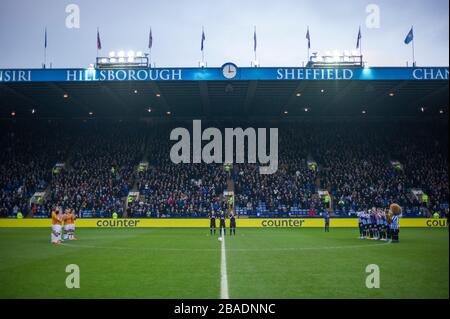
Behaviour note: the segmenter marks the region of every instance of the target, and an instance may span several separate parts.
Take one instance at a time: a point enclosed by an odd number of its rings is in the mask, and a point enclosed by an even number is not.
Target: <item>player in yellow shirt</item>
[[[69,227],[70,221],[69,223],[70,215],[70,210],[68,209],[66,209],[63,214],[62,216],[63,226],[63,240],[68,240],[69,238]]]
[[[76,240],[78,239],[74,236],[75,230],[75,221],[77,218],[76,214],[74,209],[71,209],[69,215],[69,220],[68,218],[69,224],[69,240]]]
[[[62,212],[62,208],[58,207],[53,211],[52,212],[52,224],[51,243],[54,244],[61,244],[62,218],[63,220]]]

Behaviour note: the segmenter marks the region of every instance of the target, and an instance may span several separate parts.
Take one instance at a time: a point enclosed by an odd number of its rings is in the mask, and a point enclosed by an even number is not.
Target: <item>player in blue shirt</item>
[[[364,211],[358,211],[356,214],[358,219],[358,223],[360,236],[360,239],[363,239],[364,237]]]
[[[365,239],[369,237],[369,215],[366,209],[362,214],[363,232],[363,239]]]

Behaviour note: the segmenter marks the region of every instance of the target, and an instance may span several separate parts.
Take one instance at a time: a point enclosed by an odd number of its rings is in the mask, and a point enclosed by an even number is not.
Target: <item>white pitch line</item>
[[[227,274],[226,256],[225,241],[225,236],[226,235],[222,234],[221,249],[221,299],[229,299],[228,281]]]

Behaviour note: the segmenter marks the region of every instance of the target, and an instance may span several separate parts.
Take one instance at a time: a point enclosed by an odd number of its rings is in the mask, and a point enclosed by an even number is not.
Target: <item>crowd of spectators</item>
[[[71,121],[36,121],[31,123],[5,122],[0,131],[0,217],[14,216],[19,212],[48,216],[54,206],[72,207],[85,217],[109,217],[115,211],[121,216],[126,212],[129,217],[150,217],[205,216],[212,210],[219,212],[226,209],[223,193],[230,185],[234,185],[235,203],[238,213],[263,215],[267,213],[290,214],[322,212],[329,206],[318,194],[318,189],[328,191],[332,199],[331,206],[338,215],[372,207],[386,207],[389,203],[396,202],[409,211],[422,213],[425,205],[430,213],[447,209],[449,200],[448,159],[448,124],[437,125],[409,122],[390,123],[376,122],[331,122],[284,124],[279,130],[279,160],[278,171],[271,175],[259,174],[259,164],[234,164],[228,174],[222,164],[174,164],[170,158],[170,149],[174,142],[169,140],[169,133],[174,124],[152,124],[127,122]],[[30,197],[37,191],[46,191],[47,196],[42,203],[30,205]],[[413,195],[411,189],[420,189],[428,196],[425,204],[422,198]],[[140,191],[136,200],[126,201],[130,190]],[[148,161],[148,168],[140,171],[136,168],[141,161]],[[53,170],[56,163],[65,163],[64,168],[57,172]],[[247,123],[247,127],[260,127],[259,123]],[[400,167],[392,166],[392,160],[401,163]],[[228,127],[241,126],[229,122]]]
[[[222,164],[189,163],[185,164],[174,164],[170,158],[170,144],[168,139],[163,137],[164,133],[159,133],[148,140],[148,149],[149,169],[138,174],[138,188],[141,194],[141,200],[134,203],[130,212],[141,215],[149,213],[156,217],[175,216],[206,216],[213,210],[217,212],[224,210],[223,192],[226,188],[226,174]]]
[[[237,189],[237,206],[241,209],[255,213],[273,212],[288,213],[295,213],[301,209],[303,214],[312,208],[319,212],[330,206],[317,196],[317,189],[328,191],[331,196],[333,209],[338,215],[372,207],[386,207],[393,202],[399,203],[406,211],[421,214],[443,211],[448,207],[449,197],[448,162],[448,126],[425,127],[422,123],[403,123],[355,122],[341,123],[331,122],[323,125],[308,123],[289,125],[280,130],[280,163],[278,171],[272,175],[259,175],[255,165],[237,165],[234,176]],[[429,198],[428,202],[424,203],[421,196],[414,196],[411,189],[421,189]],[[308,160],[318,164],[317,171],[307,165]],[[391,163],[396,161],[401,163],[400,170]]]
[[[53,174],[50,202],[54,205],[73,208],[83,214],[95,216],[109,217],[114,211],[120,215],[123,214],[124,200],[132,186],[133,175],[143,155],[142,150],[144,138],[137,127],[117,122],[114,126],[96,123],[87,123],[83,129],[78,135],[72,147],[70,158],[67,163],[67,167],[58,174]]]
[[[317,170],[308,166],[308,134],[302,134],[293,128],[281,128],[279,134],[279,142],[278,169],[276,173],[268,175],[259,174],[259,164],[243,164],[235,165],[233,176],[235,184],[236,196],[236,205],[243,213],[252,214],[258,213],[263,215],[267,212],[272,212],[284,214],[297,214],[301,211],[309,211],[310,208],[323,209],[323,203],[317,193],[316,181],[317,177]]]
[[[30,209],[30,198],[35,192],[45,190],[48,186],[51,179],[51,173],[53,165],[67,156],[67,146],[68,136],[64,130],[63,123],[52,121],[39,122],[35,123],[31,126],[28,123],[3,121],[0,126],[0,217],[14,216],[19,212],[26,214]]]

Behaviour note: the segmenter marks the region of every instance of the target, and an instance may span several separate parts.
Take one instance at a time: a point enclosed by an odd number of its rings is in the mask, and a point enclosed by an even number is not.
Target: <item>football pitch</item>
[[[288,229],[266,229],[256,228],[238,229],[235,237],[226,236],[223,244],[205,228],[168,228],[111,229],[77,228],[78,241],[67,241],[60,245],[50,245],[50,229],[38,228],[2,228],[0,232],[0,298],[220,298],[226,296],[232,299],[241,298],[449,298],[449,237],[447,229],[401,229],[399,244],[390,244],[382,241],[360,240],[357,229],[332,229],[329,234],[318,228]],[[70,289],[66,288],[66,267],[70,264],[78,265],[80,272],[80,289]],[[380,271],[380,288],[366,288],[366,266],[376,264]]]

